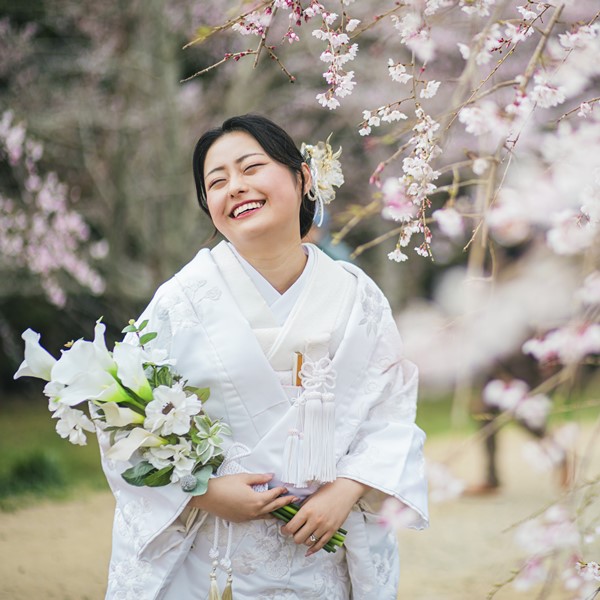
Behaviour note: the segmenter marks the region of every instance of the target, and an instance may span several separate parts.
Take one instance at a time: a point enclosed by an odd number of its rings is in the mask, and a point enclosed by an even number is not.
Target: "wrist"
[[[349,478],[340,477],[335,480],[336,486],[343,490],[343,493],[349,497],[353,497],[353,504],[355,503],[371,489],[370,486]]]

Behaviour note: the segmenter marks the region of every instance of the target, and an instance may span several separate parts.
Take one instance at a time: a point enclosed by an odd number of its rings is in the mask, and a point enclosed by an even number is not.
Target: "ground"
[[[517,429],[509,429],[501,434],[501,470],[504,480],[504,487],[494,495],[461,498],[431,507],[431,528],[426,531],[405,531],[400,533],[403,572],[399,600],[484,600],[495,583],[506,579],[522,554],[514,542],[512,532],[505,529],[542,508],[561,494],[555,473],[540,474],[522,460],[521,449],[528,436]],[[0,513],[0,600],[99,600],[104,597],[114,503],[110,494],[89,492],[77,499],[64,502],[46,502],[11,513]],[[460,450],[458,457],[452,464],[453,471],[471,483],[477,482],[481,473],[481,449],[476,443],[463,446],[461,439],[444,436],[432,440],[427,447],[428,459],[443,460]],[[498,592],[494,600],[526,600],[537,597],[532,592],[520,593],[508,586]],[[598,475],[600,462],[597,448],[588,475]],[[563,591],[547,597],[556,600],[569,598]],[[596,544],[596,556],[588,559],[599,561],[600,547]]]

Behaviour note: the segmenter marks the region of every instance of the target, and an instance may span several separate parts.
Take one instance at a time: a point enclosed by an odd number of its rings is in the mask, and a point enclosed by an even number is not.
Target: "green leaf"
[[[145,485],[145,478],[155,469],[148,461],[142,461],[133,467],[129,468],[121,474],[124,480],[131,485],[137,486],[141,486]]]
[[[210,388],[204,387],[206,388],[202,388],[191,386],[186,386],[182,389],[185,391],[196,395],[201,402],[207,401],[210,395]]]
[[[142,331],[148,324],[149,321],[147,319],[143,321],[142,322],[138,327],[138,331]]]
[[[196,487],[193,491],[188,493],[194,496],[197,496],[205,494],[207,490],[210,477],[212,473],[212,466],[206,465],[197,472],[193,474],[195,476],[197,483]]]
[[[135,325],[129,325],[122,329],[122,333],[132,333],[137,332],[137,327],[136,329]]]
[[[155,332],[149,332],[149,333],[142,335],[139,341],[140,345],[144,345],[157,337],[158,334]]]
[[[170,475],[174,467],[170,465],[159,470],[149,474],[144,480],[144,485],[151,487],[157,487],[167,485],[170,481]]]

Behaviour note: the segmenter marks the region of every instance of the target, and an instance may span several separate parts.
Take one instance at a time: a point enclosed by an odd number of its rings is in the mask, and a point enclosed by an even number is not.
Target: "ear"
[[[305,161],[301,166],[303,177],[304,175],[304,188],[302,191],[302,195],[306,195],[312,186],[312,175],[308,165]]]

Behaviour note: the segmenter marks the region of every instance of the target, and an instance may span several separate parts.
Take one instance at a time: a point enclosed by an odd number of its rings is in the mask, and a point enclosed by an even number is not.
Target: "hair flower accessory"
[[[334,153],[330,144],[331,134],[325,142],[320,141],[315,145],[302,144],[301,152],[310,168],[312,179],[311,189],[307,193],[309,199],[318,203],[315,217],[318,227],[322,225],[324,213],[324,205],[333,201],[336,193],[333,186],[340,187],[344,182],[344,178],[339,160],[342,151],[341,147]]]

